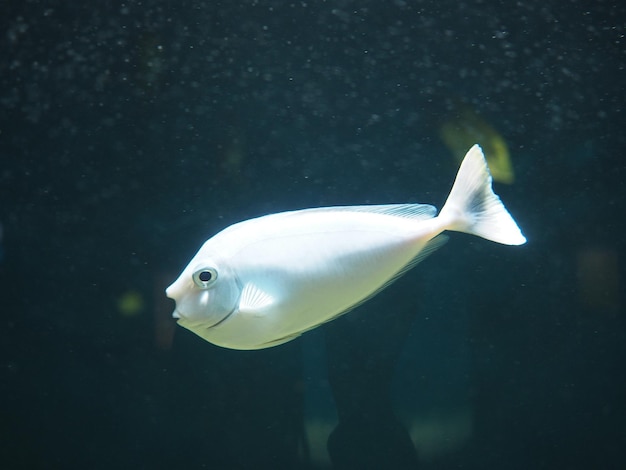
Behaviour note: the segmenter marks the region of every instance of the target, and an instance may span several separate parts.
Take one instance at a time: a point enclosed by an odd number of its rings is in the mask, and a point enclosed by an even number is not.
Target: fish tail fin
[[[463,232],[479,236],[492,241],[508,245],[520,245],[525,243],[526,239],[516,223],[492,188],[492,179],[483,152],[479,145],[474,145],[465,155],[448,198],[439,216],[448,230]]]

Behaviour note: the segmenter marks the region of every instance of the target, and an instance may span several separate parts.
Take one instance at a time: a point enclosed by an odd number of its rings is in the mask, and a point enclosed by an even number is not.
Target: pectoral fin
[[[275,300],[273,296],[265,291],[255,284],[249,281],[244,287],[242,291],[239,303],[239,311],[244,314],[261,315],[263,310],[273,304]]]

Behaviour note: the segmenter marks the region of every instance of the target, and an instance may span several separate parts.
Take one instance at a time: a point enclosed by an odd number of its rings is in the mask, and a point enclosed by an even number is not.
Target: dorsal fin
[[[347,206],[336,206],[308,209],[308,211],[325,212],[343,211],[350,212],[362,212],[380,214],[422,220],[430,219],[436,216],[437,210],[434,206],[426,204],[389,204],[387,205],[369,205]]]

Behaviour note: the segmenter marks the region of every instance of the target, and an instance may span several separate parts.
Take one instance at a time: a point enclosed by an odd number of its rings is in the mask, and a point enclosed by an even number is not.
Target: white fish
[[[465,156],[445,205],[437,217],[434,206],[419,204],[371,205],[317,208],[273,214],[234,224],[207,240],[179,277],[166,291],[167,296],[177,301],[173,315],[178,323],[211,343],[228,348],[248,350],[266,348],[290,341],[304,332],[336,318],[373,296],[441,245],[445,238],[438,235],[447,230],[470,233],[502,244],[517,245],[525,243],[526,239],[491,187],[492,180],[482,150],[475,144]]]

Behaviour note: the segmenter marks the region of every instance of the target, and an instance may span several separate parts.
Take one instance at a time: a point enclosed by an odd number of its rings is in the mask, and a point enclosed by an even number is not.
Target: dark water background
[[[7,0],[0,16],[0,456],[2,468],[327,468],[328,458],[318,456],[338,418],[326,373],[334,376],[336,399],[364,419],[363,432],[344,436],[338,451],[352,468],[413,468],[396,452],[381,467],[372,452],[398,444],[386,427],[377,428],[376,413],[390,401],[406,430],[420,430],[417,448],[421,469],[626,469],[626,338],[624,282],[626,7],[619,1],[223,1],[141,1],[80,2]],[[167,318],[173,306],[162,293],[206,238],[233,222],[270,212],[322,205],[405,202],[443,203],[457,166],[437,134],[453,100],[464,100],[502,132],[511,150],[517,182],[495,187],[530,239],[524,247],[505,247],[456,233],[445,247],[363,309],[285,346],[258,352],[229,351],[212,346],[170,323]],[[143,303],[125,313],[118,303],[130,295]],[[314,423],[328,423],[316,446]],[[325,337],[335,338],[335,347],[325,350]]]

